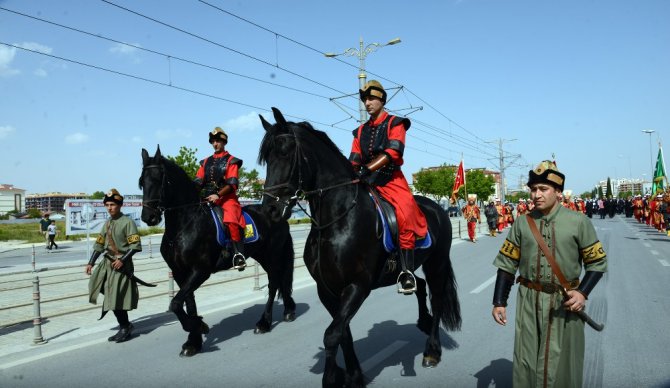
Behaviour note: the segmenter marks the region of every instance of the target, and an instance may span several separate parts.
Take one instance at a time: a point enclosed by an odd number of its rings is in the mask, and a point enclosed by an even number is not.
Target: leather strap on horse
[[[526,214],[527,223],[535,239],[550,265],[552,271],[556,276],[561,284],[560,291],[565,299],[568,299],[567,289],[570,285],[555,261],[555,260],[549,248],[543,239],[533,219],[530,214]],[[595,322],[585,311],[581,310],[582,311],[572,311],[581,319],[590,326],[597,331],[601,331],[604,329],[604,325]]]

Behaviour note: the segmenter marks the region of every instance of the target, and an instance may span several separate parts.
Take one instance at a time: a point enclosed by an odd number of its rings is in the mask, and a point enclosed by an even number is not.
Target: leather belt
[[[528,288],[538,291],[550,294],[560,292],[561,288],[560,284],[548,282],[534,282],[530,280],[520,276],[516,278],[516,282]],[[576,289],[579,285],[579,278],[569,282],[568,286],[568,290]]]

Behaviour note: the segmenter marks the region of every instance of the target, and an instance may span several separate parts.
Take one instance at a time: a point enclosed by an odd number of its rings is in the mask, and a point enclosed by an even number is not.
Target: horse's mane
[[[304,122],[296,123],[291,122],[287,123],[290,128],[289,131],[293,133],[299,140],[312,143],[309,138],[304,135],[306,134],[314,137],[340,159],[340,163],[344,163],[345,165],[349,165],[348,159],[344,156],[342,152],[324,131],[315,129],[309,122]],[[274,125],[272,131],[267,131],[262,140],[259,150],[258,162],[262,165],[268,162],[271,150],[275,147],[275,137],[278,131],[277,125]]]

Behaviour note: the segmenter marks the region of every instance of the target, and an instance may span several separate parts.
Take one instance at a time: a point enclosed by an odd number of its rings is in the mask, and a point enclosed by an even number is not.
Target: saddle
[[[399,250],[399,236],[397,220],[394,206],[378,194],[378,193],[373,187],[369,187],[369,194],[374,203],[378,213],[382,229],[382,241],[384,248],[387,253],[393,253]],[[416,239],[414,250],[429,248],[432,244],[432,240],[429,232],[425,237]]]
[[[223,212],[221,206],[209,206],[211,215],[212,215],[216,228],[216,238],[219,245],[225,248],[229,245],[230,239],[223,224]],[[243,243],[246,244],[256,242],[260,237],[257,230],[255,222],[249,214],[242,209],[242,214],[245,220],[245,227],[243,239]]]

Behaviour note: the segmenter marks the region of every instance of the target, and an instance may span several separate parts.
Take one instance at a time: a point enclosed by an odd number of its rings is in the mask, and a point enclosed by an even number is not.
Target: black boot
[[[134,327],[130,322],[127,326],[125,326],[121,327],[119,331],[115,340],[116,343],[119,343],[124,342],[130,339],[132,334],[132,331]]]
[[[232,240],[233,249],[234,251],[232,261],[233,265],[232,269],[238,269],[238,271],[243,271],[246,266],[246,262],[244,252],[244,243],[241,241],[237,242]]]
[[[397,281],[399,285],[398,289],[398,293],[409,295],[413,294],[416,290],[416,281],[414,276],[412,272],[414,269],[414,249],[401,249],[400,255],[401,271],[398,277]]]
[[[124,342],[130,339],[133,327],[133,325],[129,322],[128,317],[127,311],[123,310],[112,310],[119,324],[119,331],[114,335],[108,338],[108,341],[113,342]]]

